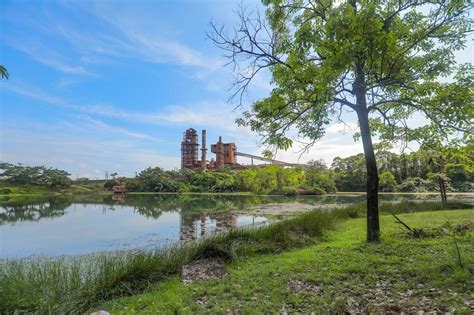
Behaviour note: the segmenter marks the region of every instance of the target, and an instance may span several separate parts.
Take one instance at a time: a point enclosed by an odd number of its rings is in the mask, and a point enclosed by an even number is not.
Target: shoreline
[[[271,196],[279,197],[283,196],[288,197],[296,197],[300,198],[304,197],[343,196],[365,196],[367,192],[341,192],[321,194],[298,194],[294,195],[276,194],[267,194],[247,192],[223,192],[219,193],[213,192],[130,192],[123,194],[123,196],[132,195],[186,195],[233,196],[258,196],[273,197]],[[0,194],[0,198],[7,197],[36,196],[72,196],[76,195],[80,196],[91,195],[108,195],[112,196],[115,195],[119,196],[122,194],[115,194],[111,191],[104,191],[96,190],[76,192],[72,191],[63,191],[50,191],[40,192],[22,193]],[[379,192],[378,195],[439,195],[439,192]],[[474,196],[474,192],[447,192],[447,196],[455,196],[459,195],[470,196]]]

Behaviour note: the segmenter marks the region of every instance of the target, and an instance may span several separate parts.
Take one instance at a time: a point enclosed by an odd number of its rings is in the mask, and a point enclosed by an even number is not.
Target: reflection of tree
[[[22,221],[37,221],[50,218],[59,217],[65,214],[64,210],[72,204],[70,200],[66,198],[48,197],[50,198],[40,198],[34,199],[30,198],[22,199],[4,199],[0,200],[0,225]]]
[[[220,231],[232,229],[237,226],[237,212],[212,213],[208,214],[204,212],[202,213],[187,213],[189,214],[181,213],[180,232],[180,241],[188,241],[195,240],[198,236],[203,236],[211,232],[216,231]],[[210,220],[216,220],[216,225],[215,229],[208,229],[206,222]]]
[[[278,203],[298,203],[314,205],[337,204],[346,204],[365,200],[365,196],[326,195],[317,197],[311,196],[299,196],[295,197],[279,196],[231,195],[154,194],[150,195],[127,195],[118,199],[114,196],[108,195],[40,196],[5,197],[0,200],[0,225],[10,222],[25,221],[37,221],[47,218],[59,217],[65,214],[64,210],[72,204],[77,203],[85,205],[102,205],[109,210],[116,210],[116,206],[124,206],[133,207],[135,212],[147,218],[158,219],[163,212],[178,211],[184,218],[184,225],[189,225],[188,221],[198,225],[197,221],[202,221],[200,231],[204,234],[206,218],[211,218],[219,223],[222,218],[222,225],[231,224],[231,218],[225,217],[231,213],[240,212],[255,206]],[[394,194],[395,195],[380,195],[381,201],[420,200],[429,200],[433,196],[423,195],[406,195],[402,196]]]

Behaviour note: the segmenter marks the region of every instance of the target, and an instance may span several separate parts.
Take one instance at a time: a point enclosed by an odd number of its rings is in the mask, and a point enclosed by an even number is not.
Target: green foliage
[[[0,78],[2,78],[3,80],[3,78],[7,79],[9,78],[9,74],[6,68],[2,65],[0,65]]]
[[[473,191],[474,181],[474,147],[470,144],[464,146],[452,145],[431,147],[423,146],[417,151],[406,154],[398,154],[383,150],[376,153],[377,165],[380,173],[379,178],[379,187],[381,191],[422,192],[439,190],[437,178],[442,175],[448,191]],[[331,168],[334,174],[336,185],[338,191],[365,191],[366,172],[363,154],[359,154],[345,158],[336,157],[333,161]]]
[[[404,181],[399,185],[398,184],[397,190],[401,192],[425,192],[429,191],[432,187],[432,185],[431,181],[422,179],[423,178],[415,177],[411,177],[413,178],[409,178]]]
[[[332,172],[328,171],[326,166],[321,169],[313,167],[303,168],[298,167],[290,168],[284,168],[278,165],[270,165],[240,170],[221,170],[217,172],[205,172],[186,169],[178,171],[164,171],[159,168],[149,168],[139,173],[135,179],[122,179],[126,186],[127,191],[156,192],[211,192],[215,193],[230,192],[240,192],[267,193],[287,195],[300,194],[319,194],[335,191],[335,184]],[[117,181],[109,181],[105,183],[107,189],[115,185]]]
[[[394,176],[391,172],[382,172],[379,177],[379,189],[384,192],[391,192],[395,191],[395,190],[397,183]]]
[[[461,130],[465,141],[472,136],[473,68],[470,64],[457,65],[453,52],[464,49],[471,22],[469,18],[470,0],[448,0],[440,2],[360,1],[318,1],[314,3],[302,0],[287,1],[263,1],[267,7],[264,18],[243,9],[238,13],[240,25],[235,28],[237,32],[228,32],[213,24],[213,32],[210,36],[216,45],[227,52],[231,63],[237,65],[236,95],[242,96],[255,73],[269,69],[274,87],[269,96],[254,103],[237,122],[265,136],[264,143],[284,149],[290,147],[293,142],[287,132],[293,128],[303,137],[313,140],[323,137],[325,127],[335,117],[339,117],[343,107],[348,107],[363,116],[369,113],[372,132],[384,140],[404,139],[408,141],[424,139],[428,142],[436,143]],[[429,120],[427,125],[410,128],[406,121],[415,113],[421,113]],[[448,82],[441,79],[451,75],[455,78]]]
[[[0,169],[2,172],[0,176],[7,182],[14,185],[35,185],[56,188],[68,187],[72,184],[72,180],[69,178],[70,174],[66,171],[52,168],[47,168],[43,166],[37,166],[33,167],[20,165],[22,164],[15,165],[8,163],[0,163]]]
[[[149,167],[139,173],[136,179],[140,184],[141,191],[158,192],[177,192],[180,190],[181,186],[179,182],[173,178],[171,172],[166,172],[162,169],[158,167],[153,168]]]
[[[362,153],[357,155],[348,157],[349,158],[342,158],[336,157],[333,162],[331,166],[335,173],[335,180],[336,186],[339,191],[364,191],[366,186],[367,171],[366,170],[364,156]]]

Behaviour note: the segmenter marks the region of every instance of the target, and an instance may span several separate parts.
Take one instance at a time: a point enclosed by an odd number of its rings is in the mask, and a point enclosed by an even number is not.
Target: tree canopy
[[[473,100],[473,67],[469,64],[457,65],[453,52],[464,48],[471,25],[469,17],[470,1],[464,0],[366,0],[333,1],[329,0],[263,0],[267,8],[264,17],[243,7],[239,12],[240,24],[230,32],[213,24],[210,36],[214,43],[225,51],[236,73],[235,93],[240,103],[252,80],[262,71],[269,71],[274,87],[269,96],[253,103],[237,122],[263,135],[265,144],[285,149],[292,145],[291,131],[295,131],[311,145],[323,136],[325,126],[341,116],[346,109],[355,113],[359,124],[367,171],[368,221],[367,240],[378,241],[380,232],[378,220],[378,173],[371,136],[377,134],[381,140],[418,140],[438,142],[451,136],[467,139],[472,136]],[[410,126],[410,117],[426,118],[426,123]]]

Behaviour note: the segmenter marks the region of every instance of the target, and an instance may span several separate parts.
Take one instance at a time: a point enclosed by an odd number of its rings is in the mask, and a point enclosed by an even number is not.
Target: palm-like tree
[[[0,76],[1,78],[5,78],[7,79],[9,78],[9,74],[6,68],[2,65],[0,65]]]

